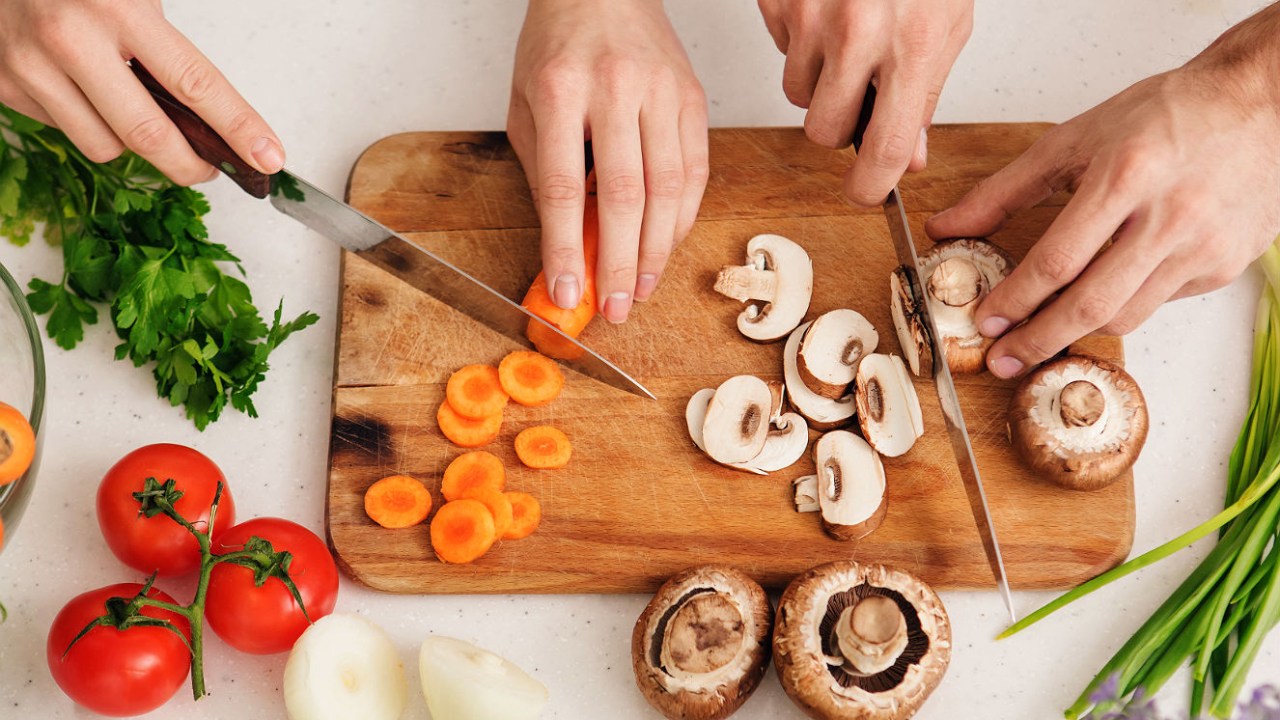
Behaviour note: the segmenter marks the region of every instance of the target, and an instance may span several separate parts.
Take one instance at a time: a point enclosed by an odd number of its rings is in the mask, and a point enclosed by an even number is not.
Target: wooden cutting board
[[[941,588],[990,587],[993,583],[948,444],[932,382],[917,381],[927,433],[905,457],[885,460],[889,498],[888,517],[879,531],[857,543],[836,542],[822,534],[817,516],[792,509],[791,479],[814,471],[811,459],[767,478],[721,468],[693,448],[682,413],[689,395],[738,373],[780,378],[782,346],[749,343],[734,328],[739,305],[710,291],[716,269],[743,261],[747,239],[761,232],[780,233],[805,245],[814,261],[815,287],[809,317],[842,306],[864,313],[880,331],[881,352],[900,352],[888,313],[888,276],[896,264],[883,215],[850,207],[839,195],[848,155],[815,147],[796,129],[711,130],[711,176],[696,230],[676,251],[656,295],[620,327],[596,319],[581,339],[632,373],[658,396],[658,402],[634,397],[572,372],[559,400],[539,410],[509,405],[501,436],[487,448],[506,462],[509,489],[528,491],[542,501],[543,525],[531,538],[500,543],[473,565],[445,565],[434,559],[426,524],[403,530],[382,530],[364,515],[361,496],[371,483],[388,474],[410,474],[430,487],[438,507],[441,474],[460,451],[441,436],[434,419],[450,372],[469,363],[496,363],[517,345],[349,254],[344,256],[327,511],[329,542],[348,574],[374,589],[410,593],[560,593],[649,592],[680,569],[700,563],[730,563],[775,589],[815,564],[842,558],[897,564]],[[519,164],[502,133],[402,133],[369,147],[351,172],[349,202],[514,298],[520,298],[538,270],[538,223]],[[1034,478],[1020,466],[1005,440],[1005,412],[1012,385],[985,375],[958,379],[959,389],[1013,587],[1067,587],[1114,565],[1126,556],[1134,534],[1134,502],[1131,476],[1096,494],[1064,491]],[[1048,126],[1039,124],[937,126],[931,131],[929,170],[903,180],[902,193],[921,250],[929,246],[921,223],[1028,147]],[[568,468],[540,472],[520,466],[511,443],[521,428],[552,423],[572,437],[575,452]],[[1067,196],[1063,195],[1011,222],[993,240],[1019,259],[1051,221]],[[1119,338],[1090,338],[1081,348],[1114,361],[1123,358]]]

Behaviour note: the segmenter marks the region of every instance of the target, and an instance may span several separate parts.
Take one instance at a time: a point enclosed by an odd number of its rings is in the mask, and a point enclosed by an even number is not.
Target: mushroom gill
[[[902,682],[910,666],[919,662],[929,650],[929,637],[922,631],[919,617],[914,607],[899,593],[894,590],[863,584],[848,590],[833,594],[828,601],[819,629],[823,652],[828,658],[828,671],[843,688],[856,687],[875,693],[892,690]],[[857,654],[849,651],[849,637],[853,634],[850,627],[853,614],[868,602],[877,604],[876,599],[891,600],[905,626],[905,638],[888,667],[865,673],[850,656]],[[842,648],[842,635],[846,638]]]

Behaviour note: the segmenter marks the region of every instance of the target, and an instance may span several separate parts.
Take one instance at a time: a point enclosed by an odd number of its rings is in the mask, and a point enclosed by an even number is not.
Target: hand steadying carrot
[[[596,197],[593,192],[586,197],[583,224],[583,245],[586,267],[584,290],[579,304],[572,310],[563,309],[554,302],[551,296],[545,272],[540,272],[529,289],[522,303],[525,308],[571,337],[577,338],[597,313],[597,292],[595,273],[598,255],[598,214]],[[575,359],[581,355],[581,348],[569,343],[536,321],[530,321],[526,334],[538,350],[549,357],[561,359]]]

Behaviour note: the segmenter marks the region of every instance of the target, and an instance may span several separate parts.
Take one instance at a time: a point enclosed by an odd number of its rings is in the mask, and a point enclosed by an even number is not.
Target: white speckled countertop
[[[282,347],[257,401],[263,417],[255,421],[232,412],[202,435],[156,396],[150,375],[110,359],[115,340],[107,326],[92,327],[82,348],[66,353],[47,343],[49,383],[44,459],[34,497],[13,546],[0,556],[0,591],[11,617],[0,629],[0,716],[49,719],[87,717],[55,688],[44,663],[45,633],[59,606],[82,590],[136,578],[101,546],[93,509],[95,485],[109,465],[135,446],[160,441],[186,442],[216,459],[233,484],[242,515],[288,516],[322,533],[338,265],[336,246],[243,196],[225,179],[206,187],[214,209],[208,219],[213,235],[241,256],[261,308],[285,298],[287,312],[317,309],[323,320]],[[169,14],[252,100],[285,141],[291,169],[338,194],[360,150],[387,134],[410,130],[503,128],[512,56],[524,5],[518,0],[273,0],[224,0],[218,3],[169,2]],[[1141,78],[1180,63],[1260,4],[1255,0],[1081,0],[1067,4],[1027,0],[979,0],[975,33],[954,71],[937,114],[938,122],[1064,120]],[[1220,510],[1225,461],[1246,404],[1252,314],[1260,280],[1251,274],[1221,292],[1166,307],[1127,341],[1129,367],[1146,392],[1155,421],[1137,470],[1137,552],[1149,548]],[[630,630],[647,596],[406,597],[377,594],[344,579],[337,609],[367,615],[393,634],[409,672],[413,698],[405,718],[427,718],[415,671],[418,642],[429,632],[460,636],[510,657],[551,688],[547,718],[656,718],[634,687],[628,656]],[[1004,615],[994,592],[943,593],[954,626],[955,654],[949,673],[918,718],[1045,718],[1058,716],[1093,674],[1205,553],[1202,545],[1095,595],[1012,640],[993,642]],[[667,3],[708,93],[713,126],[796,125],[803,117],[779,92],[782,61],[748,0],[681,0]],[[154,718],[284,718],[280,685],[285,656],[241,656],[214,639],[205,654],[211,696],[194,705],[182,690]],[[24,250],[0,243],[0,260],[22,281],[60,272],[60,253],[37,243]],[[736,718],[800,718],[771,673]],[[1280,635],[1262,649],[1249,685],[1280,678]],[[1179,709],[1186,695],[1184,673],[1164,693],[1162,708]],[[1014,598],[1022,614],[1044,603],[1052,594],[1020,592]],[[177,596],[190,590],[182,583],[164,583]]]

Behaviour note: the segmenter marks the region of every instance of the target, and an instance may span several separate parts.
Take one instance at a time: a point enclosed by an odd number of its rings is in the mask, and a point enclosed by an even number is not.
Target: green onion
[[[1115,682],[1115,699],[1134,701],[1153,696],[1180,667],[1189,662],[1192,668],[1191,717],[1199,717],[1205,706],[1213,717],[1229,718],[1250,667],[1267,635],[1280,621],[1280,243],[1269,248],[1259,261],[1267,280],[1257,311],[1249,409],[1229,459],[1224,510],[1200,525],[1147,552],[1072,589],[1003,631],[1001,639],[1028,627],[1071,602],[1174,553],[1218,531],[1218,542],[1205,559],[1115,654],[1064,714],[1069,718],[1079,718],[1097,707],[1098,689]]]

